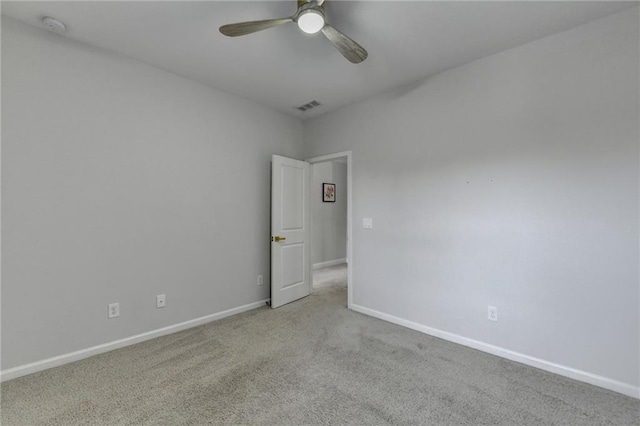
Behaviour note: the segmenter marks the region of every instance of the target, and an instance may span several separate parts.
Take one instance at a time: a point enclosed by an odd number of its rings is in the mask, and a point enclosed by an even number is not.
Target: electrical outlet
[[[488,319],[492,321],[498,321],[498,314],[497,307],[492,306],[488,306]]]
[[[119,317],[120,313],[119,303],[113,303],[108,305],[108,318],[110,319],[114,318]]]
[[[257,278],[257,285],[259,286],[263,285],[263,275],[259,275]]]
[[[166,305],[166,296],[163,294],[156,296],[156,307],[159,308],[164,308]]]
[[[362,227],[366,229],[372,229],[373,227],[373,219],[371,218],[363,218],[362,223]]]

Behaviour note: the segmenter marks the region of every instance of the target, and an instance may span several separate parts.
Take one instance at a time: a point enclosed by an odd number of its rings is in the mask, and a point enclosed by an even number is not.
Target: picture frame
[[[336,185],[333,183],[323,183],[322,186],[322,192],[323,202],[331,202],[335,203],[336,199],[335,194],[336,196]]]

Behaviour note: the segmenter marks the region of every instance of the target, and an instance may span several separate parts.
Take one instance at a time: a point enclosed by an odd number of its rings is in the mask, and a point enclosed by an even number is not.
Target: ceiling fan
[[[353,63],[359,63],[363,61],[367,58],[368,54],[366,50],[356,42],[333,27],[326,23],[324,9],[325,0],[298,0],[298,7],[296,12],[293,16],[279,19],[274,19],[244,22],[230,24],[219,27],[219,31],[223,34],[230,37],[242,36],[288,23],[295,22],[302,31],[308,34],[314,34],[321,31],[327,38],[346,59]]]

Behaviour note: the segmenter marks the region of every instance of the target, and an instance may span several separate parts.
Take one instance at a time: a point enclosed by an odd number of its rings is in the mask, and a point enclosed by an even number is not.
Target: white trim
[[[331,266],[347,263],[347,259],[345,258],[340,258],[342,259],[337,259],[329,261],[323,262],[321,262],[313,264],[313,269],[318,269]]]
[[[496,346],[430,327],[361,306],[352,304],[351,310],[399,325],[436,337],[517,362],[579,381],[597,386],[632,397],[640,399],[640,387],[569,367],[544,360]]]
[[[347,159],[351,156],[352,152],[353,151],[345,151],[341,152],[315,157],[305,160],[306,161],[312,164],[317,163],[335,160],[335,159],[340,158],[347,157]]]
[[[353,259],[352,246],[353,248],[352,224],[353,220],[352,215],[353,210],[352,205],[353,192],[352,185],[352,172],[353,168],[352,163],[352,151],[345,151],[311,158],[306,160],[308,162],[312,164],[327,161],[334,160],[337,158],[347,157],[347,257],[349,265],[347,269],[347,306],[350,310],[352,306],[354,282],[352,274],[353,270]]]
[[[0,371],[0,382],[9,380],[90,357],[96,355],[173,333],[227,317],[264,306],[271,299],[266,299],[260,301],[248,304],[198,318],[129,337],[87,348],[35,362]]]

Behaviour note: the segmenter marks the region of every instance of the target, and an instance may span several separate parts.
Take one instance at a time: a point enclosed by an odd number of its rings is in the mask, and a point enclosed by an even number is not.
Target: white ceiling
[[[397,1],[350,1],[328,0],[325,5],[328,22],[357,41],[369,51],[369,58],[361,64],[351,64],[320,34],[311,36],[302,33],[294,23],[238,38],[227,38],[218,32],[218,26],[234,22],[291,16],[296,10],[296,0],[283,1],[221,1],[53,2],[2,2],[2,14],[39,27],[41,16],[54,16],[68,25],[67,37],[118,52],[183,76],[277,109],[303,119],[321,114],[388,89],[417,81],[439,72],[544,36],[635,6],[638,2],[569,2]],[[322,103],[321,107],[302,113],[293,108],[314,99]]]

